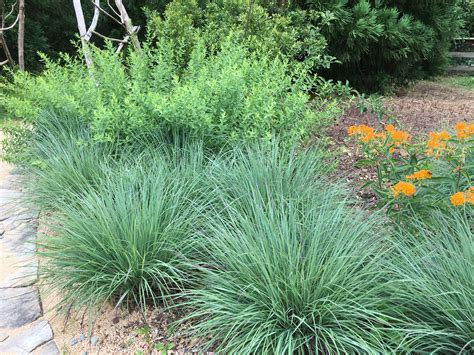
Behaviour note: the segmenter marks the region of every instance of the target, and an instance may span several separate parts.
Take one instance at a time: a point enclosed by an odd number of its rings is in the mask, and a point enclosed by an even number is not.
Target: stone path
[[[53,333],[48,321],[42,319],[42,311],[41,302],[36,284],[38,277],[38,264],[34,242],[36,237],[38,212],[21,208],[22,193],[19,184],[19,176],[15,174],[13,167],[0,161],[0,354],[36,354],[55,355],[60,353],[53,339]]]

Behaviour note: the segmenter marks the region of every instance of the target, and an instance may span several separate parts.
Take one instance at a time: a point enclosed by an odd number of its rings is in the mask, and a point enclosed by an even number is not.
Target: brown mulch
[[[365,181],[374,179],[374,170],[369,168],[358,168],[354,166],[357,161],[362,158],[357,148],[357,144],[347,138],[347,128],[352,125],[363,124],[379,129],[383,128],[383,124],[387,122],[389,115],[393,118],[397,127],[409,132],[412,136],[423,137],[431,131],[439,131],[453,126],[457,122],[461,121],[468,122],[474,122],[474,90],[468,90],[435,82],[422,81],[418,83],[405,92],[384,99],[383,102],[388,113],[380,120],[375,113],[366,112],[362,114],[356,106],[349,107],[334,125],[330,127],[327,133],[331,139],[333,147],[340,152],[338,167],[335,176],[346,180],[359,191]],[[359,195],[363,198],[367,191],[361,191]]]

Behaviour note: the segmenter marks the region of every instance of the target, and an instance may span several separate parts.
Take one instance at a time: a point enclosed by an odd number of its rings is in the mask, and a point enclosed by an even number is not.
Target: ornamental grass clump
[[[474,350],[474,271],[474,234],[473,215],[466,211],[455,209],[447,213],[441,210],[431,214],[429,221],[411,220],[413,228],[401,231],[395,240],[397,260],[390,264],[394,272],[391,294],[394,300],[393,309],[404,311],[411,321],[414,330],[407,333],[405,340],[410,344],[408,350],[420,353],[453,354],[472,354]],[[422,333],[414,329],[420,325],[426,329]],[[394,280],[398,278],[400,282]]]
[[[255,354],[309,354],[383,352],[389,348],[384,338],[390,327],[389,316],[384,313],[386,302],[382,296],[385,288],[384,256],[388,251],[381,242],[382,228],[377,217],[368,220],[364,213],[347,209],[343,196],[347,191],[324,182],[319,175],[325,169],[322,159],[309,150],[298,154],[273,151],[269,153],[242,151],[227,163],[218,165],[213,174],[219,200],[209,212],[206,232],[201,237],[208,251],[200,260],[205,260],[202,285],[185,293],[190,314],[183,321],[193,320],[192,336],[210,339],[208,346],[217,346],[217,351],[224,353]]]
[[[119,168],[107,169],[104,180],[94,188],[86,190],[76,204],[57,204],[57,213],[50,228],[55,236],[43,236],[39,243],[41,254],[45,259],[43,274],[47,289],[57,291],[62,295],[63,303],[76,309],[98,306],[108,301],[116,305],[136,305],[143,309],[148,305],[167,301],[168,296],[176,292],[193,277],[193,270],[184,262],[193,250],[193,235],[199,223],[200,211],[207,203],[198,200],[203,185],[198,164],[167,164],[165,160],[148,153]],[[189,155],[199,155],[203,151],[195,148]],[[205,161],[199,158],[191,161]]]
[[[114,145],[109,143],[93,142],[89,129],[76,116],[68,114],[58,114],[51,112],[43,112],[38,120],[36,127],[30,134],[30,145],[26,151],[24,163],[28,176],[26,180],[27,186],[27,198],[35,205],[45,210],[55,210],[59,204],[78,204],[83,194],[90,189],[96,187],[105,177],[105,170],[116,165],[114,150]]]

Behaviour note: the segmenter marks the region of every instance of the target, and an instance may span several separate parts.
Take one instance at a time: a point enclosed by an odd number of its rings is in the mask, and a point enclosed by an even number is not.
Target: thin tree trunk
[[[0,31],[0,44],[3,48],[5,55],[9,65],[13,67],[14,66],[14,62],[13,57],[12,57],[5,39],[3,32]]]
[[[80,0],[73,0],[74,8],[75,12],[80,36],[84,54],[86,64],[89,69],[92,65],[92,61],[89,47],[88,42],[86,38],[87,34],[87,30],[86,26],[83,12],[81,2]]]
[[[24,55],[24,51],[25,17],[25,0],[19,0],[19,7],[18,40],[18,55],[19,69],[21,70],[25,70]]]
[[[121,20],[125,27],[127,32],[130,37],[131,42],[133,46],[138,53],[142,54],[142,51],[140,43],[138,37],[137,32],[135,29],[122,1],[123,0],[115,0],[115,2],[116,6],[119,11],[121,18]]]
[[[0,30],[0,47],[2,47],[6,57],[6,63],[2,61],[2,65],[4,64],[8,64],[13,67],[14,65],[14,61],[9,50],[6,40],[3,33],[3,30]],[[4,0],[0,0],[0,6],[1,12],[2,10],[1,17],[0,26],[2,29],[5,28],[5,23]]]

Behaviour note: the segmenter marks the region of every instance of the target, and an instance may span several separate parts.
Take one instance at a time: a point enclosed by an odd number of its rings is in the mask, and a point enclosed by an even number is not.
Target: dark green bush
[[[462,24],[462,18],[459,0],[440,1],[434,0],[421,1],[387,0],[371,2],[364,0],[313,0],[306,2],[296,2],[295,7],[311,10],[332,12],[332,20],[329,26],[325,27],[323,32],[328,42],[329,53],[341,61],[324,74],[332,78],[347,80],[358,89],[369,90],[379,90],[427,76],[440,73],[448,63],[448,50],[453,39],[459,35]]]

